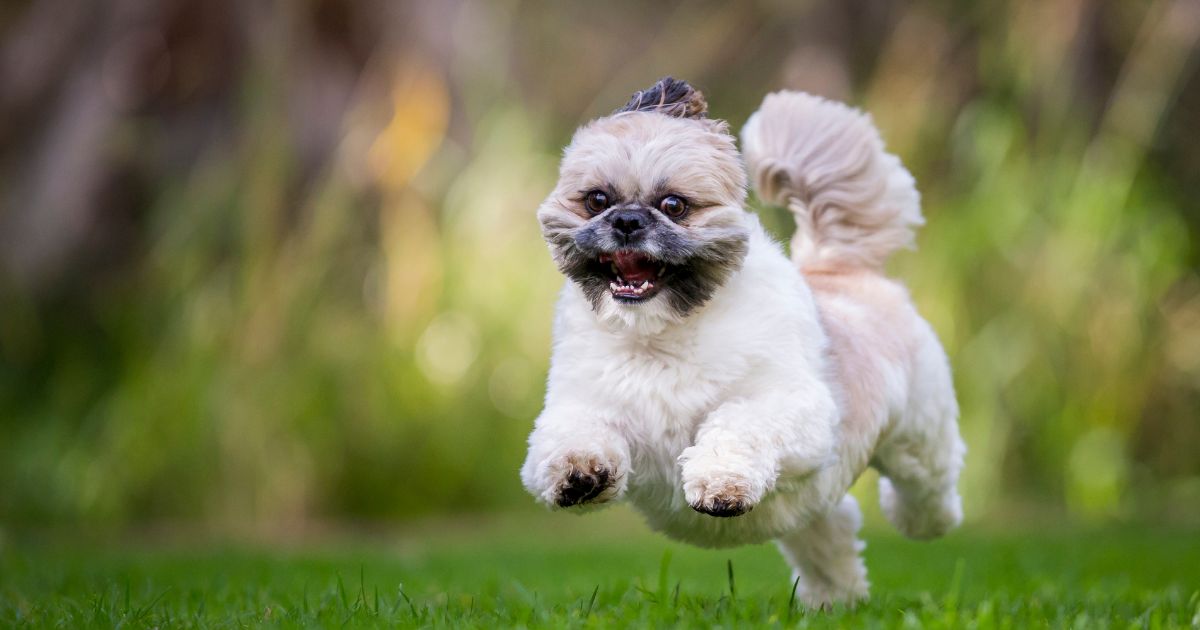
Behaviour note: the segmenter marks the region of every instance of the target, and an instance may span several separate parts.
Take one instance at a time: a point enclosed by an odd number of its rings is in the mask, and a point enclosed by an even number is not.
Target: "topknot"
[[[615,111],[614,114],[633,111],[654,112],[681,118],[701,119],[706,117],[707,105],[703,94],[685,81],[675,79],[669,76],[661,79],[652,86],[644,90],[636,92],[625,105]]]

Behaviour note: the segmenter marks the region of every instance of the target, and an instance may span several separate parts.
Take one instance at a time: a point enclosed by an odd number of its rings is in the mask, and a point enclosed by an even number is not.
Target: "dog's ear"
[[[697,119],[706,118],[707,104],[702,93],[686,82],[668,76],[661,79],[652,86],[644,90],[636,92],[624,106],[616,110],[614,114],[634,111],[655,112],[674,117]]]

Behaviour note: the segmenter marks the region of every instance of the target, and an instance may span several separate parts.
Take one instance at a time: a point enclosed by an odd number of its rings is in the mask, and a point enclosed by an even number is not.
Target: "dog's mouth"
[[[606,254],[600,254],[598,261],[609,282],[609,288],[615,298],[621,301],[634,302],[648,300],[660,291],[664,283],[667,268],[666,264],[640,252],[622,250]]]

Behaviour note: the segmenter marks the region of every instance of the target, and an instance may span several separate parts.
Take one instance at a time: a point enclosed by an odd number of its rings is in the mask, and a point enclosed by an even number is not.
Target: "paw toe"
[[[607,468],[600,466],[596,466],[590,471],[583,471],[576,468],[571,470],[559,489],[556,504],[560,507],[568,507],[592,500],[599,496],[610,484],[610,474]]]
[[[753,505],[745,501],[738,499],[715,497],[709,501],[692,504],[691,507],[698,512],[710,515],[716,517],[734,517],[742,515],[753,509]]]

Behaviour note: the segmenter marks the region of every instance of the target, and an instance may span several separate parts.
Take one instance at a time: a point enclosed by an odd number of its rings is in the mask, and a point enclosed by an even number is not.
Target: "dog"
[[[884,144],[867,114],[799,91],[770,93],[742,129],[740,154],[727,122],[708,118],[705,97],[688,83],[668,77],[640,92],[616,112],[579,127],[563,154],[557,185],[537,210],[538,221],[557,267],[567,279],[558,299],[545,404],[530,436],[521,481],[532,495],[552,508],[584,510],[627,499],[656,531],[701,547],[725,547],[774,540],[795,572],[798,599],[812,608],[867,598],[868,584],[858,536],[862,516],[848,489],[868,466],[878,469],[882,511],[909,538],[939,537],[960,523],[963,514],[956,484],[965,456],[949,362],[932,328],[918,315],[904,287],[882,273],[890,253],[913,244],[914,228],[923,223],[914,179]],[[789,258],[746,208],[748,178],[762,201],[788,208],[797,222]]]

